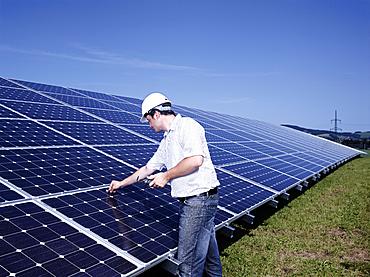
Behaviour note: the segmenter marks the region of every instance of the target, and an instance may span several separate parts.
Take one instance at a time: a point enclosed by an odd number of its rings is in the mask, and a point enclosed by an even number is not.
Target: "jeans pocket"
[[[207,198],[206,196],[193,196],[195,197],[190,197],[186,199],[185,199],[184,203],[186,206],[197,207],[201,207],[205,205],[205,200],[206,202]]]

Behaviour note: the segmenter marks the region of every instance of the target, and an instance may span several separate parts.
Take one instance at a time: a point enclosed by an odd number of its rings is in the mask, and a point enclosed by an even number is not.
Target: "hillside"
[[[282,124],[282,126],[294,129],[311,134],[317,136],[333,141],[355,148],[364,149],[368,149],[370,145],[370,131],[364,132],[356,132],[352,133],[348,132],[335,132],[327,130],[311,129],[306,128],[294,125]]]

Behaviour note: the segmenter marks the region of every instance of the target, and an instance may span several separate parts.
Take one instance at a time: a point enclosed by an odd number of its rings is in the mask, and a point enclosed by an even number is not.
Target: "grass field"
[[[370,151],[368,156],[356,159],[344,165],[304,192],[291,191],[291,201],[282,201],[278,210],[265,206],[255,210],[256,219],[255,228],[238,222],[232,225],[236,228],[233,239],[226,238],[218,234],[218,240],[223,268],[224,277],[267,276],[370,276]],[[159,267],[155,267],[146,271],[142,276],[173,276]]]
[[[356,159],[344,165],[307,190],[303,193],[292,194],[293,199],[276,211],[264,208],[264,212],[257,211],[260,221],[255,228],[249,228],[245,225],[236,223],[235,237],[230,240],[219,238],[224,276],[370,276],[370,155]]]

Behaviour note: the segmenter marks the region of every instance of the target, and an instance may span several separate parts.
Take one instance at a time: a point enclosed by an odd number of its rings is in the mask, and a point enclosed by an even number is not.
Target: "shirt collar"
[[[164,137],[166,137],[169,133],[177,128],[182,117],[179,113],[178,113],[175,118],[172,122],[170,126],[169,130],[164,132]]]

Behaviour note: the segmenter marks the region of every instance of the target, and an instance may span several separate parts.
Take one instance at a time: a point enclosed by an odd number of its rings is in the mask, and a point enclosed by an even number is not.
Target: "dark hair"
[[[165,115],[172,115],[176,116],[176,113],[172,110],[171,109],[167,110],[162,110],[154,108],[150,110],[145,114],[144,113],[144,117],[145,117],[149,115],[153,117],[156,111],[158,111],[160,114]],[[171,107],[171,103],[170,102],[166,102],[161,105],[163,107]]]
[[[176,116],[176,114],[173,110],[169,110],[161,111],[158,109],[152,109],[148,111],[144,116],[145,117],[149,115],[152,117],[154,116],[155,112],[157,112],[157,110],[160,114],[165,115],[172,115]]]
[[[172,110],[168,110],[166,111],[158,111],[163,115],[172,115],[176,116],[176,113]]]

